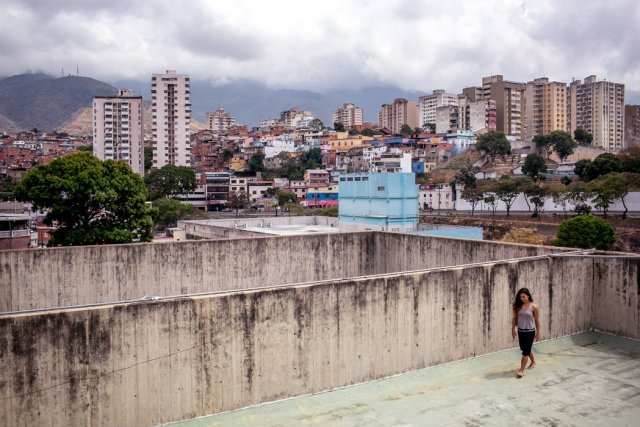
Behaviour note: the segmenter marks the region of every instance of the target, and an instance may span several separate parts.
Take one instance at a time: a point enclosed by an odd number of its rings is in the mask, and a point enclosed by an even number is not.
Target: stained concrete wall
[[[147,296],[168,296],[269,286],[437,267],[558,252],[563,249],[408,235],[393,233],[368,232],[223,240],[60,248],[23,251],[0,251],[0,312],[134,300]]]
[[[637,282],[608,283],[618,266],[610,260],[555,256],[489,264],[260,290],[50,312],[0,316],[0,417],[7,426],[38,425],[93,425],[146,426],[208,414],[365,381],[516,346],[510,335],[510,305],[517,288],[529,287],[539,307],[543,340],[590,329],[604,310],[618,310],[637,315],[637,302],[618,306],[615,298],[637,292]],[[623,264],[637,278],[638,260]],[[594,281],[607,302],[595,301]]]
[[[338,218],[322,216],[284,216],[274,217],[270,216],[268,217],[242,218],[237,218],[210,220],[187,220],[178,222],[178,227],[184,228],[187,234],[191,238],[205,238],[209,239],[239,237],[264,236],[264,233],[245,230],[248,227],[261,227],[267,229],[271,227],[288,225],[305,226],[321,225],[338,228]]]

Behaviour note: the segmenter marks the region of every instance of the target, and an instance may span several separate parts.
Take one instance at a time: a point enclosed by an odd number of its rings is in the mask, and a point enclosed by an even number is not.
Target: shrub
[[[602,219],[593,215],[582,215],[568,219],[561,223],[558,229],[554,246],[585,248],[585,249],[594,248],[602,250],[607,250],[611,248],[615,241],[615,231],[612,226]]]

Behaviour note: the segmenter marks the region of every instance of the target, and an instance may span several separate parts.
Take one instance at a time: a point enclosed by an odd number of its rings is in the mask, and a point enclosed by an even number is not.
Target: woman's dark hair
[[[531,294],[527,288],[522,288],[517,292],[513,305],[513,310],[516,314],[517,313],[523,305],[523,303],[520,299],[520,295],[523,294],[527,295],[529,302],[533,302],[533,298],[532,298]]]

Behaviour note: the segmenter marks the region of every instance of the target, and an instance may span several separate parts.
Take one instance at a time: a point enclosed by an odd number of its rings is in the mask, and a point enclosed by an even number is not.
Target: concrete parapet
[[[447,239],[394,233],[360,232],[296,236],[194,241],[153,244],[114,245],[41,249],[25,251],[0,251],[0,312],[4,312],[136,300],[148,296],[171,296],[279,285],[464,264],[566,251],[566,249],[466,240]]]
[[[181,297],[148,302],[127,303],[88,308],[0,315],[0,417],[7,426],[30,425],[155,425],[380,378],[394,374],[513,347],[510,328],[512,298],[519,287],[529,287],[540,308],[542,339],[549,339],[594,328],[628,333],[631,338],[638,338],[638,270],[640,262],[637,258],[585,257],[554,255],[541,257],[421,271],[229,293]]]

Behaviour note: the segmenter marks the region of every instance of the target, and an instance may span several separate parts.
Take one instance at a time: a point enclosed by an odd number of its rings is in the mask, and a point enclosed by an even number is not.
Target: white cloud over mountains
[[[225,2],[198,0],[183,2],[160,0],[115,1],[75,0],[0,0],[3,17],[0,29],[0,75],[7,76],[32,70],[59,76],[62,67],[70,74],[79,66],[80,74],[108,81],[147,78],[153,73],[174,69],[198,79],[217,81],[251,79],[277,87],[318,90],[386,84],[422,91],[438,88],[456,92],[467,86],[480,84],[481,77],[500,73],[510,80],[524,81],[543,76],[565,82],[592,74],[613,81],[625,83],[628,89],[640,90],[640,58],[636,44],[640,37],[640,3],[635,0],[602,1],[598,0],[534,0],[528,1],[476,0],[325,0],[319,1],[265,0],[236,0]]]

